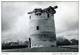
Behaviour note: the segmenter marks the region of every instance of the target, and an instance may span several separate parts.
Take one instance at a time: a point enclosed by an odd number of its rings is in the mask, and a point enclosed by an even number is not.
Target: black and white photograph
[[[12,1],[14,2],[10,1],[2,1],[1,4],[1,51],[4,52],[79,52],[79,3],[77,2],[72,1],[72,2],[66,1],[68,2],[62,1],[64,2],[56,1]]]

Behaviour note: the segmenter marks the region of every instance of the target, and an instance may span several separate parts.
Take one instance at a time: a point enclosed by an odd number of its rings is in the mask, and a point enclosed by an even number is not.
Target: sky
[[[79,28],[79,21],[78,14],[79,16],[78,11],[79,13],[78,8],[78,2],[2,2],[1,5],[1,35],[2,41],[19,41],[17,40],[23,41],[28,39],[28,36],[29,32],[28,34],[29,29],[28,31],[29,25],[29,15],[27,13],[31,11],[36,8],[45,8],[49,6],[53,6],[57,5],[58,7],[56,10],[56,14],[54,14],[55,25],[56,31],[56,36],[59,37],[64,37],[68,39],[72,39],[73,38],[78,39],[79,37],[79,30],[78,32]]]

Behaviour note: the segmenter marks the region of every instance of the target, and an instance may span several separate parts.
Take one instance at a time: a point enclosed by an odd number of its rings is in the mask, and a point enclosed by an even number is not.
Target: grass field
[[[77,48],[65,47],[43,47],[45,48],[41,47],[39,48],[27,48],[15,49],[6,49],[1,51],[4,52],[78,52],[78,46]]]

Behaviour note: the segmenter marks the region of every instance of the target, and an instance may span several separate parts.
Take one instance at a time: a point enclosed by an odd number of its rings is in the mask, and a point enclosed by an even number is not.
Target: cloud
[[[76,28],[76,30],[68,30],[57,34],[57,37],[64,37],[70,40],[70,39],[74,39],[72,38],[79,40],[79,32]]]
[[[55,22],[56,32],[57,36],[61,35],[62,36],[69,36],[66,38],[71,38],[69,37],[74,38],[78,38],[78,31],[79,27],[78,28],[79,24],[78,26],[79,23],[78,18],[78,2],[2,2],[1,10],[2,8],[1,12],[2,16],[1,14],[1,19],[2,23],[1,21],[2,31],[2,41],[5,40],[14,40],[12,41],[16,40],[14,41],[19,40],[23,40],[28,37],[28,32],[29,34],[28,30],[29,32],[28,28],[29,24],[28,20],[29,22],[27,12],[31,11],[35,8],[45,8],[49,6],[51,6],[58,5],[58,9],[56,9],[56,14],[54,16]],[[76,35],[77,37],[75,37]]]
[[[58,9],[56,9],[56,13],[54,17],[55,20],[56,32],[62,32],[73,29],[74,31],[74,29],[78,29],[79,24],[78,26],[79,22],[78,14],[79,16],[78,11],[78,3],[76,2],[61,2],[57,3],[58,5]]]

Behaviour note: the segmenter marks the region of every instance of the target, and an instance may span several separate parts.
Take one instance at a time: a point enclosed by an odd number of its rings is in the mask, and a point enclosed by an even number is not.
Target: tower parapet
[[[39,17],[42,13],[46,13],[49,18],[49,15],[52,15],[56,13],[55,9],[59,7],[56,6],[52,7],[53,6],[49,6],[49,7],[44,9],[38,8],[34,9],[32,12],[28,12],[28,14],[30,14],[34,13],[35,15],[39,15]]]

